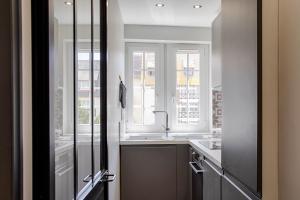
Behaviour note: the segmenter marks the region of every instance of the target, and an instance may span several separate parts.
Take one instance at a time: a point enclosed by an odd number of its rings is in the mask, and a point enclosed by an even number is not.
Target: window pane
[[[90,72],[87,70],[79,70],[78,73],[78,79],[80,82],[85,81],[85,82],[89,82],[88,84],[90,84],[90,76]]]
[[[187,53],[183,54],[182,52],[176,54],[176,64],[177,68],[176,85],[176,111],[177,123],[179,124],[198,125],[200,118],[200,70],[199,72],[200,66],[200,54],[195,52],[191,51],[191,53]]]
[[[200,70],[200,54],[198,53],[196,54],[189,54],[189,67],[190,71],[191,69],[196,70]]]
[[[189,82],[189,86],[199,86],[200,84],[200,73],[199,71],[189,70],[188,69],[189,73],[188,82]]]
[[[154,108],[152,107],[148,108],[145,108],[144,113],[144,125],[150,125],[154,123],[155,121],[155,115],[153,114]]]
[[[78,68],[81,69],[89,69],[90,63],[90,54],[88,48],[85,52],[83,48],[81,53],[80,51],[78,54]]]
[[[89,53],[85,52],[86,53],[80,52],[78,54],[78,61],[89,61],[90,57]]]
[[[153,69],[151,70],[149,70],[145,71],[145,78],[144,85],[146,86],[150,86],[154,87],[155,85],[155,70]]]
[[[142,107],[143,103],[143,89],[140,87],[134,87],[133,90],[134,94],[133,101],[133,106],[137,106]]]
[[[192,76],[190,77],[188,82],[189,82],[188,98],[189,100],[188,104],[189,110],[189,114],[188,118],[189,120],[189,124],[198,124],[200,119],[200,72],[198,71],[194,71]]]
[[[133,96],[133,123],[139,125],[150,125],[155,123],[155,117],[152,111],[154,110],[155,106],[155,52],[134,52],[133,55]],[[145,59],[145,62],[142,60]]]
[[[134,52],[133,55],[133,70],[136,71],[136,70],[138,71],[143,69],[143,52]]]
[[[155,68],[155,53],[151,52],[146,52],[145,55],[145,70],[154,70]]]
[[[144,106],[145,108],[154,107],[155,105],[155,88],[153,87],[145,87],[144,90]]]
[[[179,70],[185,70],[183,69],[187,68],[187,54],[185,53],[177,53],[176,56],[176,69]]]
[[[177,71],[177,75],[176,80],[177,78],[176,93],[176,103],[177,123],[181,124],[186,123],[188,122],[186,120],[187,116],[187,102],[188,98],[187,87],[187,82],[188,80],[185,72],[183,71]]]
[[[188,78],[186,73],[184,72],[186,71],[177,71],[176,82],[177,87],[181,87],[184,86],[186,87],[188,82]]]
[[[143,75],[144,77],[143,71],[134,71],[133,74],[133,83],[134,87],[142,87],[143,85]]]
[[[155,105],[155,88],[153,87],[145,87],[144,92],[144,123],[145,125],[149,125],[154,124],[155,120],[155,115],[153,113]]]
[[[142,107],[133,107],[133,120],[134,124],[143,124],[143,112]]]

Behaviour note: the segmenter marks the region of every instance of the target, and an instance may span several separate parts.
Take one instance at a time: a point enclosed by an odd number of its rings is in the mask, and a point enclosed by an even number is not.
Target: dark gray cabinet
[[[221,169],[218,168],[208,161],[206,159],[202,164],[205,171],[203,174],[203,200],[220,200],[221,198],[221,182],[222,176]]]
[[[188,145],[138,145],[136,146],[121,146],[121,199],[124,200],[187,200],[189,196],[188,161],[189,158]]]
[[[249,200],[249,199],[245,197],[242,193],[229,182],[225,179],[223,179],[222,182],[222,200]]]
[[[196,174],[196,173],[192,171],[191,174],[192,172],[191,184],[192,182],[191,187],[191,199],[194,200],[203,200],[203,174]]]
[[[201,153],[197,152],[191,148],[190,151],[191,170],[190,169],[192,186],[191,188],[192,200],[221,200],[221,185],[222,173],[222,169],[218,167],[208,160]]]
[[[190,188],[190,199],[188,200],[202,200],[203,198],[203,173],[196,173],[192,167],[190,167],[189,170]],[[201,159],[202,155],[198,153],[192,148],[190,148],[189,151],[189,162],[194,162],[199,163],[197,162]],[[202,168],[200,167],[195,168],[199,170]]]
[[[222,24],[221,29],[222,45],[222,79],[223,101],[223,130],[222,153],[222,164],[224,171],[236,178],[259,196],[261,193],[261,107],[261,58],[259,39],[260,35],[259,24],[259,0],[222,0]]]
[[[177,152],[176,153],[177,163],[176,167],[177,175],[177,200],[190,200],[190,195],[191,197],[190,190],[191,185],[190,180],[190,173],[189,161],[189,145],[176,145]]]
[[[259,198],[258,198],[245,188],[243,188],[235,183],[229,178],[225,176],[222,179],[222,200],[259,200]]]

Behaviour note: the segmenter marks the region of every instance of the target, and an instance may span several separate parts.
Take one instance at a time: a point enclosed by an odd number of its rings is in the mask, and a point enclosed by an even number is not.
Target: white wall
[[[120,200],[120,166],[119,143],[119,123],[121,120],[121,108],[118,100],[119,96],[119,74],[124,81],[124,41],[123,43],[124,28],[121,17],[119,5],[117,0],[110,0],[108,6],[108,65],[107,69],[108,91],[107,101],[108,103],[107,107],[108,119],[107,118],[108,128],[107,132],[108,140],[108,161],[110,173],[111,172],[116,174],[116,180],[109,184],[109,200]]]
[[[299,13],[300,4],[300,0],[279,0],[279,194],[280,200],[300,200],[300,186],[299,182],[300,178],[300,147],[299,143],[300,139],[300,133],[299,129],[300,119],[300,58],[300,11]]]
[[[209,43],[211,40],[211,28],[206,27],[200,28],[202,27],[187,27],[165,26],[142,25],[125,25],[124,28],[124,36],[126,40],[132,40],[130,39],[139,40],[158,40],[165,41],[163,40],[176,41],[193,41],[205,43]]]
[[[23,200],[32,200],[32,116],[31,96],[32,92],[31,87],[31,0],[21,0],[22,12],[22,71],[22,115],[23,151]]]

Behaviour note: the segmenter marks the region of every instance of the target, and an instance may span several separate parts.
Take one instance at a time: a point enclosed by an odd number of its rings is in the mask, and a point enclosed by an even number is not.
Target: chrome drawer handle
[[[207,170],[201,169],[200,170],[195,167],[195,165],[200,168],[198,164],[195,162],[189,162],[189,164],[192,169],[196,174],[200,174],[205,172]]]

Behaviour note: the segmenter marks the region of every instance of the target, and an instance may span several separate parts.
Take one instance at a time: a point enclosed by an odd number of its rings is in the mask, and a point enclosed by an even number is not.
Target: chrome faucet
[[[166,115],[166,125],[164,126],[165,125],[161,125],[165,128],[166,138],[168,138],[168,134],[170,130],[169,126],[168,117],[169,119],[168,114],[168,112],[167,111],[163,111],[157,110],[158,111],[153,111],[154,114],[159,113],[165,113]]]

